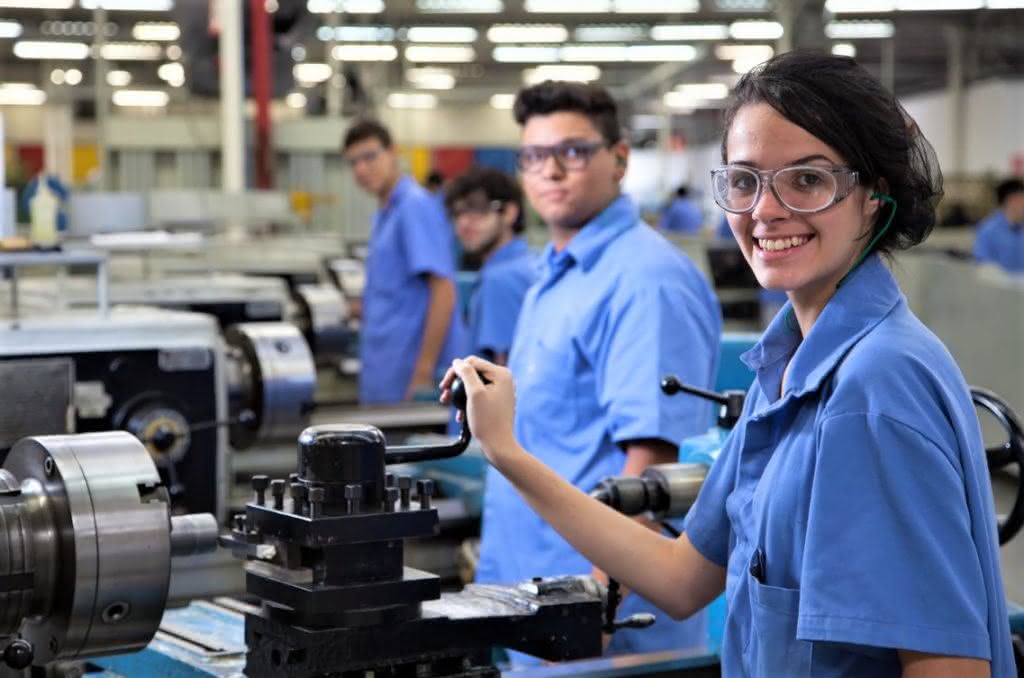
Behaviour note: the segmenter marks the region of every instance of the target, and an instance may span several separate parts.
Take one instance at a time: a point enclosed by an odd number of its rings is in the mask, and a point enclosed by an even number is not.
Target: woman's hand
[[[456,376],[463,381],[467,398],[467,413],[470,429],[490,462],[501,470],[502,454],[509,454],[519,448],[514,437],[515,388],[513,379],[509,370],[474,356],[463,359],[456,359],[439,385],[442,390],[441,401],[448,403],[451,397],[450,386]],[[480,375],[484,376],[490,383],[484,383]]]

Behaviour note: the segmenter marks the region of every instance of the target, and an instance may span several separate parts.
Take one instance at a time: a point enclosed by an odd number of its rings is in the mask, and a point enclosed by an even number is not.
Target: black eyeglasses
[[[452,221],[456,221],[462,217],[467,216],[473,216],[477,217],[500,211],[504,205],[500,200],[493,200],[488,202],[469,202],[454,205],[448,212]]]
[[[752,211],[760,199],[766,186],[783,206],[794,212],[809,214],[823,211],[847,197],[858,184],[858,172],[849,167],[839,166],[826,167],[811,165],[788,166],[772,170],[758,170],[742,165],[726,165],[711,171],[712,186],[715,202],[724,210],[731,213],[740,214]]]
[[[612,146],[606,141],[572,141],[548,146],[538,145],[524,146],[518,149],[516,156],[519,168],[526,173],[532,173],[540,171],[544,166],[548,158],[553,157],[560,167],[568,171],[580,170],[586,167],[593,156],[600,150]]]

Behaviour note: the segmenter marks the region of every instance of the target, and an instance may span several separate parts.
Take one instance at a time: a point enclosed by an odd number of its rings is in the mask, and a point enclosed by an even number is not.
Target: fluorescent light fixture
[[[476,57],[475,51],[472,47],[466,46],[432,45],[415,45],[405,48],[404,55],[406,60],[414,62],[457,63],[469,63],[475,61]]]
[[[163,48],[157,43],[133,43],[117,42],[103,44],[100,51],[104,59],[111,61],[149,61],[163,59]]]
[[[449,90],[454,88],[456,80],[452,70],[447,68],[427,67],[419,67],[417,68],[408,68],[405,72],[405,78],[410,84],[419,89],[444,90]]]
[[[46,96],[45,92],[29,84],[10,83],[6,84],[0,84],[0,105],[28,105],[32,106],[44,104],[46,100]]]
[[[676,89],[665,94],[663,98],[663,103],[670,108],[691,110],[699,108],[716,108],[722,106],[722,102],[728,95],[728,87],[719,83],[704,83],[702,84],[683,85]]]
[[[404,38],[411,42],[424,43],[471,43],[476,41],[478,34],[477,29],[467,26],[414,26],[406,29]]]
[[[180,87],[184,85],[185,81],[185,73],[184,68],[180,62],[169,62],[161,65],[158,69],[157,74],[160,79],[163,80],[173,87]]]
[[[627,61],[627,45],[598,45],[565,45],[560,52],[560,60],[570,62],[620,62]]]
[[[67,85],[76,86],[82,82],[83,78],[82,72],[76,68],[70,68],[64,72],[64,81]]]
[[[834,14],[847,13],[878,13],[891,12],[895,10],[895,0],[827,0],[826,5],[826,10]]]
[[[714,0],[715,9],[722,11],[754,12],[761,11],[767,11],[770,9],[769,4],[770,0]]]
[[[942,2],[937,2],[934,0],[896,0],[896,9],[903,11],[939,11],[968,10],[981,9],[984,5],[984,0],[942,0]]]
[[[612,0],[525,0],[524,8],[527,12],[544,13],[606,13],[612,11]]]
[[[307,98],[302,92],[291,92],[285,98],[285,102],[288,107],[296,109],[305,109],[307,102]]]
[[[171,45],[166,48],[166,55],[168,59],[173,60],[177,60],[181,59],[182,55],[182,51],[180,45]]]
[[[526,85],[536,84],[548,80],[586,82],[600,79],[601,71],[597,65],[566,65],[556,64],[554,65],[543,65],[523,71],[523,80]]]
[[[167,42],[172,42],[176,40],[180,37],[180,29],[178,25],[172,22],[140,22],[135,24],[132,30],[132,37],[137,40],[142,41]]]
[[[307,7],[310,12],[326,14],[326,13],[343,12],[353,14],[375,14],[383,12],[385,8],[383,0],[308,0]]]
[[[856,57],[857,50],[855,44],[843,42],[834,44],[831,49],[831,54],[838,56],[844,56],[852,58]]]
[[[880,39],[891,38],[894,34],[894,24],[890,21],[832,21],[825,26],[825,33],[831,39],[849,40],[856,39]]]
[[[774,54],[774,49],[769,45],[742,45],[724,44],[715,47],[715,55],[717,59],[728,61],[733,61],[737,60],[762,62],[771,58]]]
[[[107,84],[113,87],[127,87],[132,81],[132,76],[130,72],[125,70],[112,70],[107,72],[106,77]]]
[[[53,69],[50,74],[49,78],[51,82],[56,85],[60,85],[64,84],[65,78],[65,73],[63,69]]]
[[[495,24],[488,29],[486,35],[488,40],[493,43],[564,43],[568,38],[568,31],[564,25],[558,24]]]
[[[514,105],[516,95],[511,93],[498,93],[491,96],[489,102],[491,107],[500,110],[511,110]]]
[[[710,40],[726,40],[729,36],[729,27],[724,24],[665,24],[654,26],[651,30],[651,38],[657,41],[687,41]]]
[[[74,0],[0,0],[0,8],[33,9],[54,9],[63,10],[70,9],[74,3]]]
[[[719,100],[727,98],[729,93],[729,87],[722,83],[687,83],[676,86],[673,91],[679,92],[683,95],[692,99],[707,100]]]
[[[317,31],[318,38],[323,41],[335,40],[345,42],[389,42],[395,40],[395,29],[389,26],[363,25],[348,25],[339,27],[321,26]]]
[[[578,26],[574,31],[574,39],[579,42],[626,42],[646,39],[648,30],[646,26],[635,24],[610,24],[604,25],[597,24]]]
[[[173,7],[173,0],[81,0],[80,5],[83,9],[95,9],[102,8],[107,10],[138,11],[170,11]]]
[[[987,7],[990,9],[1024,9],[1024,0],[987,0]]]
[[[396,60],[398,56],[398,49],[392,45],[358,44],[336,45],[332,51],[332,56],[335,60],[345,62],[387,62]]]
[[[545,63],[558,62],[560,51],[558,47],[528,46],[497,46],[492,51],[492,58],[499,63]]]
[[[418,11],[426,13],[438,12],[445,13],[500,13],[505,9],[502,0],[417,0],[416,4]]]
[[[169,100],[168,94],[161,90],[134,90],[122,89],[114,91],[111,99],[115,105],[123,107],[147,107],[156,108],[166,106]]]
[[[734,73],[740,75],[744,74],[761,64],[763,60],[748,58],[733,59],[731,66]]]
[[[732,38],[738,40],[773,40],[781,38],[784,33],[784,29],[781,23],[773,21],[742,20],[733,22],[729,27],[729,33]]]
[[[389,107],[401,109],[431,109],[437,107],[437,98],[434,94],[420,93],[394,92],[387,96],[387,103]]]
[[[697,51],[692,45],[676,44],[661,44],[657,45],[632,45],[627,48],[627,60],[631,62],[690,62],[697,58]]]
[[[618,13],[652,13],[665,14],[698,12],[700,8],[700,0],[614,0],[614,11]]]
[[[21,24],[16,21],[0,20],[0,39],[13,39],[18,37],[22,34],[23,28]]]
[[[89,57],[89,46],[84,43],[74,42],[42,41],[19,41],[14,44],[13,49],[15,56],[24,59],[49,60],[80,60]]]
[[[293,76],[298,83],[306,85],[310,85],[324,82],[331,78],[333,70],[329,64],[323,63],[308,62],[293,65]]]

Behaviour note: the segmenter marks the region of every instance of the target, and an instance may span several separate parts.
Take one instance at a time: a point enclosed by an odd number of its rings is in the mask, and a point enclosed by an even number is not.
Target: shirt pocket
[[[812,643],[796,638],[800,596],[800,590],[765,585],[748,573],[751,620],[751,627],[747,645],[743,654],[748,675],[757,678],[775,678],[781,676],[792,678],[808,677],[812,675]]]
[[[571,350],[556,350],[536,342],[530,349],[521,373],[517,375],[517,407],[520,411],[523,419],[551,434],[566,435],[576,431],[579,419],[576,385],[576,360]]]

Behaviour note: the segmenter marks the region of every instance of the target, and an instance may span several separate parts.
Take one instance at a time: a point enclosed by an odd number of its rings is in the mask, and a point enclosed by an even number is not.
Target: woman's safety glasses
[[[851,193],[858,184],[858,172],[848,167],[828,167],[809,165],[788,166],[773,170],[758,170],[740,165],[726,165],[711,171],[712,185],[715,202],[727,212],[739,214],[753,211],[767,185],[777,200],[790,211],[804,214],[820,212],[839,202]]]

